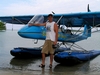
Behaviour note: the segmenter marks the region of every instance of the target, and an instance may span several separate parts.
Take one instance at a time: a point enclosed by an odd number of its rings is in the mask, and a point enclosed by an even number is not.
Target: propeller
[[[89,5],[88,3],[87,10],[89,12],[91,12],[90,8],[89,10]]]

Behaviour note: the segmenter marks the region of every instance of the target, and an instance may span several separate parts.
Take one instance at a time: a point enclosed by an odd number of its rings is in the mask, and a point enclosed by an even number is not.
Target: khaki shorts
[[[45,40],[45,42],[41,52],[42,53],[49,54],[47,53],[54,54],[54,49],[52,48],[53,42],[54,41],[49,40]]]

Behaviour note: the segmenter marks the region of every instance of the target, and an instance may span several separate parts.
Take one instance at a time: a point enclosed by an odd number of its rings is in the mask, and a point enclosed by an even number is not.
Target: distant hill
[[[0,21],[0,30],[6,30],[6,28],[5,23],[4,23]]]

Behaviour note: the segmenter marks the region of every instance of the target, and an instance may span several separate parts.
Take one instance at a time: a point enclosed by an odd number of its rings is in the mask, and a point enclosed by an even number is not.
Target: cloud
[[[8,14],[14,15],[15,14],[35,14],[46,13],[50,13],[52,11],[57,11],[57,8],[58,10],[61,6],[61,9],[64,5],[65,8],[66,3],[65,5],[66,1],[66,0],[63,1],[63,2],[60,0],[57,1],[53,0],[52,1],[46,0],[40,0],[36,1],[30,0],[28,3],[26,2],[14,3],[6,7],[5,10],[7,13]],[[60,10],[58,11],[64,11],[62,9]]]
[[[76,1],[70,0],[56,0],[58,1],[54,0],[34,0],[36,1],[32,0],[27,0],[25,1],[20,1],[16,3],[11,4],[6,7],[5,7],[3,11],[4,11],[4,14],[9,15],[27,15],[42,14],[47,14],[52,12],[53,11],[56,13],[66,13],[81,12],[85,12],[87,11],[86,7],[87,9],[87,4],[90,4],[90,7],[94,10],[96,9],[97,11],[99,6],[100,7],[99,1],[100,1],[100,0],[92,1],[90,0],[74,0]]]

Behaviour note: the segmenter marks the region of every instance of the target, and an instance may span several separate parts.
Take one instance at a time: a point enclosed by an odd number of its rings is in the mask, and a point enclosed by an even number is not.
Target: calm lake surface
[[[42,69],[39,67],[38,67],[41,63],[41,58],[37,58],[23,59],[16,59],[10,54],[10,50],[14,49],[12,48],[21,47],[37,47],[43,45],[44,41],[38,41],[38,44],[34,44],[34,43],[33,39],[26,39],[19,36],[18,37],[17,31],[18,30],[14,31],[6,30],[8,31],[0,31],[0,75],[100,75],[100,55],[95,58],[94,59],[84,63],[73,66],[62,66],[58,63],[54,61],[53,64],[53,68],[51,69],[49,69],[49,57],[50,56],[46,57],[46,67],[43,69]],[[96,32],[98,33],[94,33],[93,32],[92,37],[91,37],[86,40],[82,40],[84,41],[77,42],[77,44],[88,50],[100,50],[100,32]]]

